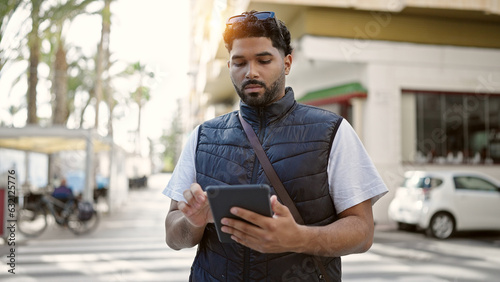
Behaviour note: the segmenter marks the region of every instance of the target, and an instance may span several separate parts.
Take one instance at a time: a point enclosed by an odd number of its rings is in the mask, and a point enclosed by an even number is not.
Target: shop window
[[[500,95],[474,94],[438,93],[427,92],[423,93],[413,92],[416,111],[416,155],[413,161],[443,164],[500,164]]]

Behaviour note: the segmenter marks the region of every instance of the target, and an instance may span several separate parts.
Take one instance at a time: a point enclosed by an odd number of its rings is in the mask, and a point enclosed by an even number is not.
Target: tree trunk
[[[31,15],[32,25],[32,29],[29,35],[29,40],[30,56],[29,60],[28,83],[27,103],[28,107],[28,111],[27,124],[38,124],[37,109],[37,94],[38,72],[37,70],[40,58],[40,38],[38,34],[40,17],[39,14],[42,0],[31,0],[32,8]]]
[[[102,44],[104,59],[104,70],[109,73],[110,61],[110,55],[109,42],[111,22],[111,14],[110,5],[112,0],[105,0],[105,6],[103,10],[102,17],[102,28],[103,40]],[[109,110],[108,125],[108,136],[113,138],[113,119],[114,101],[111,88],[110,90],[110,77],[108,73],[104,86],[104,89],[106,89],[107,98],[106,102]]]
[[[141,147],[141,129],[140,131],[141,125],[141,118],[142,106],[139,102],[138,107],[139,105],[138,112],[138,124],[136,132],[136,153],[140,155],[142,150]]]
[[[83,127],[84,119],[85,112],[88,107],[89,106],[92,99],[92,96],[94,96],[93,92],[95,91],[92,88],[89,92],[89,97],[86,102],[83,108],[80,113],[80,119],[79,128],[81,128]]]
[[[68,84],[67,77],[68,65],[66,59],[66,53],[63,42],[60,41],[56,51],[54,67],[54,71],[55,75],[54,80],[54,88],[55,100],[52,117],[53,117],[53,124],[64,125],[66,124],[68,116],[67,93],[67,88]]]
[[[103,71],[102,64],[103,59],[102,44],[102,35],[101,37],[101,41],[98,45],[98,49],[96,61],[96,77],[94,95],[95,93],[95,123],[94,127],[97,129],[99,125],[99,106],[102,99],[102,75]]]
[[[98,128],[99,122],[99,105],[102,100],[103,92],[103,85],[102,81],[104,67],[105,51],[109,50],[109,44],[110,22],[110,0],[105,0],[105,6],[102,12],[102,25],[101,38],[98,46],[96,64],[96,80],[95,87],[96,107],[95,124],[95,128]]]

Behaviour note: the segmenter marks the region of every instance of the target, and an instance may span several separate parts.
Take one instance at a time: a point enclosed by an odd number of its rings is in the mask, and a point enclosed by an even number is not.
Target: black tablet
[[[206,190],[209,202],[212,212],[219,240],[223,243],[234,243],[229,234],[221,231],[221,220],[223,217],[241,219],[229,212],[232,207],[240,207],[270,217],[272,216],[270,201],[270,186],[263,184],[249,184],[247,185],[234,185],[208,186]]]

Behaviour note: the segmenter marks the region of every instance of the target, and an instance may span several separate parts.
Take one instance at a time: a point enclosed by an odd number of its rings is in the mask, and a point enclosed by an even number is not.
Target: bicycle
[[[67,227],[70,231],[76,235],[80,235],[88,233],[96,229],[99,222],[99,214],[93,208],[91,203],[85,202],[75,198],[65,202],[48,194],[30,194],[23,198],[24,204],[18,202],[17,216],[18,230],[24,235],[28,237],[36,237],[42,234],[46,229],[48,225],[48,216],[52,215],[58,225],[62,227]],[[85,214],[85,206],[87,210],[87,214]]]

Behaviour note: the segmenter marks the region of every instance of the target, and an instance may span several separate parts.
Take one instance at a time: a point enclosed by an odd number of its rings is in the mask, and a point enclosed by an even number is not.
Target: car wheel
[[[446,213],[436,213],[432,218],[428,229],[428,233],[432,236],[439,239],[444,239],[449,238],[453,234],[455,227],[455,223],[454,219],[450,214]]]

